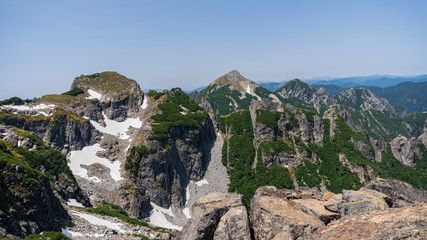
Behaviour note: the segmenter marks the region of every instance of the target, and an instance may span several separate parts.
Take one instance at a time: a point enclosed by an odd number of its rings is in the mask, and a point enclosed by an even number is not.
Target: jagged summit
[[[215,112],[221,115],[225,115],[240,109],[248,109],[252,100],[258,100],[260,101],[264,98],[268,98],[271,92],[251,80],[247,79],[236,70],[233,70],[228,73],[220,77],[203,89],[201,93],[210,104]]]

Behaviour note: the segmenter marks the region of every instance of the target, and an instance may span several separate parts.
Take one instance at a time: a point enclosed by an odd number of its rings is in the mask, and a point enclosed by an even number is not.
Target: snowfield
[[[67,201],[67,205],[72,206],[78,207],[82,207],[85,208],[85,206],[84,206],[75,199],[69,199],[69,201]]]
[[[141,107],[142,109],[146,109],[148,107],[148,103],[146,102],[148,102],[146,97],[144,95],[143,103]]]
[[[101,126],[98,122],[91,120],[90,121],[93,126],[100,132],[108,134],[119,137],[120,139],[125,140],[129,139],[130,137],[127,133],[129,127],[140,128],[142,125],[142,121],[138,118],[128,118],[124,121],[123,122],[119,122],[112,120],[111,120],[106,116],[104,112],[103,113],[104,121],[106,126],[105,127]]]
[[[99,151],[103,151],[99,144],[94,144],[93,146],[89,146],[85,147],[81,150],[77,151],[71,151],[69,158],[70,161],[68,165],[73,173],[75,175],[91,180],[95,182],[100,182],[99,178],[95,177],[89,177],[87,174],[87,170],[81,167],[81,165],[88,166],[97,163],[99,163],[110,169],[110,174],[112,178],[116,181],[122,180],[120,168],[120,162],[118,161],[111,162],[111,161],[105,158],[98,157],[96,154]]]
[[[96,99],[100,100],[102,96],[103,95],[93,90],[89,89],[87,90],[90,96],[85,99]]]
[[[175,229],[181,231],[182,227],[181,227],[174,225],[168,221],[165,215],[166,214],[172,217],[176,217],[175,216],[172,212],[171,208],[167,209],[163,208],[159,206],[154,203],[150,202],[150,203],[153,208],[154,209],[150,211],[150,215],[149,219],[150,219],[149,223],[155,226],[171,229]]]
[[[121,227],[122,223],[114,223],[110,221],[106,220],[100,218],[90,214],[82,213],[75,211],[71,211],[72,214],[81,218],[85,220],[91,224],[96,225],[108,227],[108,228],[113,229],[120,232],[121,233],[125,233],[125,232]]]
[[[1,108],[15,110],[14,114],[18,114],[19,111],[35,111],[39,114],[41,114],[45,116],[49,116],[53,114],[50,113],[56,106],[57,105],[51,104],[47,105],[43,103],[33,106],[23,105],[6,105],[1,107]]]

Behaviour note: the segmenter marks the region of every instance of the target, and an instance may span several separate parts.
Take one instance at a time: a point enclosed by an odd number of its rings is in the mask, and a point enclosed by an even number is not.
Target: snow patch
[[[167,209],[163,208],[159,206],[154,203],[150,202],[150,203],[153,208],[154,209],[150,211],[150,218],[149,216],[150,221],[149,221],[152,225],[165,228],[171,229],[175,229],[180,231],[183,228],[178,226],[174,225],[168,221],[165,215],[166,214],[172,217],[176,217],[175,216],[172,212],[171,208]]]
[[[103,219],[100,218],[90,214],[82,213],[75,211],[71,211],[72,214],[84,219],[91,224],[96,225],[108,227],[108,228],[113,229],[122,233],[125,233],[125,231],[121,229],[121,227],[122,223],[114,223],[110,221]]]
[[[85,99],[96,99],[100,100],[102,96],[103,95],[93,90],[89,89],[87,90],[90,96]]]
[[[250,87],[250,85],[247,85],[246,89],[245,89],[248,94],[252,95]]]
[[[51,104],[47,105],[43,103],[33,106],[23,105],[6,105],[1,107],[1,108],[6,109],[12,109],[18,111],[37,111],[39,115],[40,114],[45,115],[43,116],[48,116],[52,115],[51,113],[47,113],[46,110],[51,110],[55,108],[57,106],[53,104]],[[14,114],[18,114],[18,112],[14,112]]]
[[[70,231],[69,231],[65,229],[61,228],[61,232],[65,235],[69,237],[76,237],[83,236],[83,234],[78,232]]]
[[[75,199],[69,199],[69,201],[67,201],[67,205],[72,206],[79,207],[84,207],[82,208],[86,207],[84,206]]]
[[[104,121],[106,126],[105,127],[101,126],[98,122],[91,120],[90,121],[93,126],[100,132],[116,136],[123,140],[129,139],[130,137],[127,133],[129,127],[140,128],[142,125],[142,121],[138,118],[128,118],[124,121],[123,122],[119,122],[112,120],[111,120],[106,116],[104,112],[103,113]]]
[[[148,102],[146,97],[144,97],[142,107],[141,105],[142,109],[146,109],[148,105],[148,103],[146,102]]]
[[[209,184],[207,180],[205,179],[203,179],[194,183],[198,186],[201,186],[205,184]]]
[[[187,207],[182,210],[182,211],[185,216],[189,219],[191,218],[191,216],[190,211],[188,207]]]
[[[91,180],[95,182],[100,182],[99,178],[95,177],[88,177],[87,170],[81,167],[81,165],[88,166],[97,163],[99,163],[110,169],[110,174],[112,178],[116,181],[124,179],[120,175],[120,162],[118,161],[111,162],[111,161],[105,158],[97,157],[96,153],[105,149],[100,148],[100,144],[96,144],[94,145],[85,147],[81,150],[75,151],[71,151],[69,158],[70,161],[68,165],[73,173],[75,175]]]

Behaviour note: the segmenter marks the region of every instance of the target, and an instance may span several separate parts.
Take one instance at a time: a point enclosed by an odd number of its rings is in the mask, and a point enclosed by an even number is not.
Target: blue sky
[[[105,71],[116,71],[136,80],[144,88],[168,89],[179,86],[185,89],[193,89],[207,84],[228,71],[236,69],[250,79],[257,81],[278,81],[296,78],[307,78],[323,76],[334,76],[338,77],[375,74],[414,75],[427,74],[427,1],[406,0],[364,1],[337,0],[333,1],[304,0],[284,1],[213,1],[201,0],[187,1],[133,0],[119,1],[97,0],[73,1],[32,1],[0,0],[0,76],[1,86],[0,99],[16,96],[27,98],[39,97],[48,93],[59,93],[67,91],[76,76]]]

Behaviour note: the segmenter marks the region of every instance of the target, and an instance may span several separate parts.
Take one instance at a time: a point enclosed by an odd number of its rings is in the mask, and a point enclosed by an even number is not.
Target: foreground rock
[[[344,239],[348,240],[353,239],[427,239],[427,203],[413,206],[396,209],[390,209],[379,211],[374,211],[348,216],[345,217],[317,230],[315,234],[298,239]]]
[[[192,206],[192,218],[182,230],[180,234],[177,236],[176,240],[198,240],[213,239],[216,231],[217,231],[215,239],[250,239],[249,222],[245,216],[247,213],[243,203],[242,195],[222,193],[211,193],[200,199]]]
[[[387,195],[391,198],[391,207],[401,207],[408,206],[419,203],[427,203],[427,191],[419,189],[414,188],[409,184],[405,182],[400,181],[391,179],[384,179],[378,178],[371,181],[365,185],[365,188],[372,189],[383,193]]]
[[[255,239],[294,239],[300,236],[305,236],[310,234],[320,227],[324,226],[324,223],[314,216],[310,214],[303,212],[301,208],[296,204],[286,198],[284,193],[280,192],[274,187],[261,187],[256,192],[251,202],[251,222],[254,233]]]
[[[382,193],[372,190],[363,188],[357,191],[349,190],[343,190],[342,203],[338,207],[340,212],[342,216],[355,214],[358,213],[375,210],[381,210],[385,209],[389,207],[386,201],[390,202],[390,198],[386,195]]]
[[[249,240],[251,239],[249,223],[248,214],[246,209],[243,205],[238,207],[233,207],[221,218],[217,228],[213,240],[232,240],[236,239],[245,240]]]

